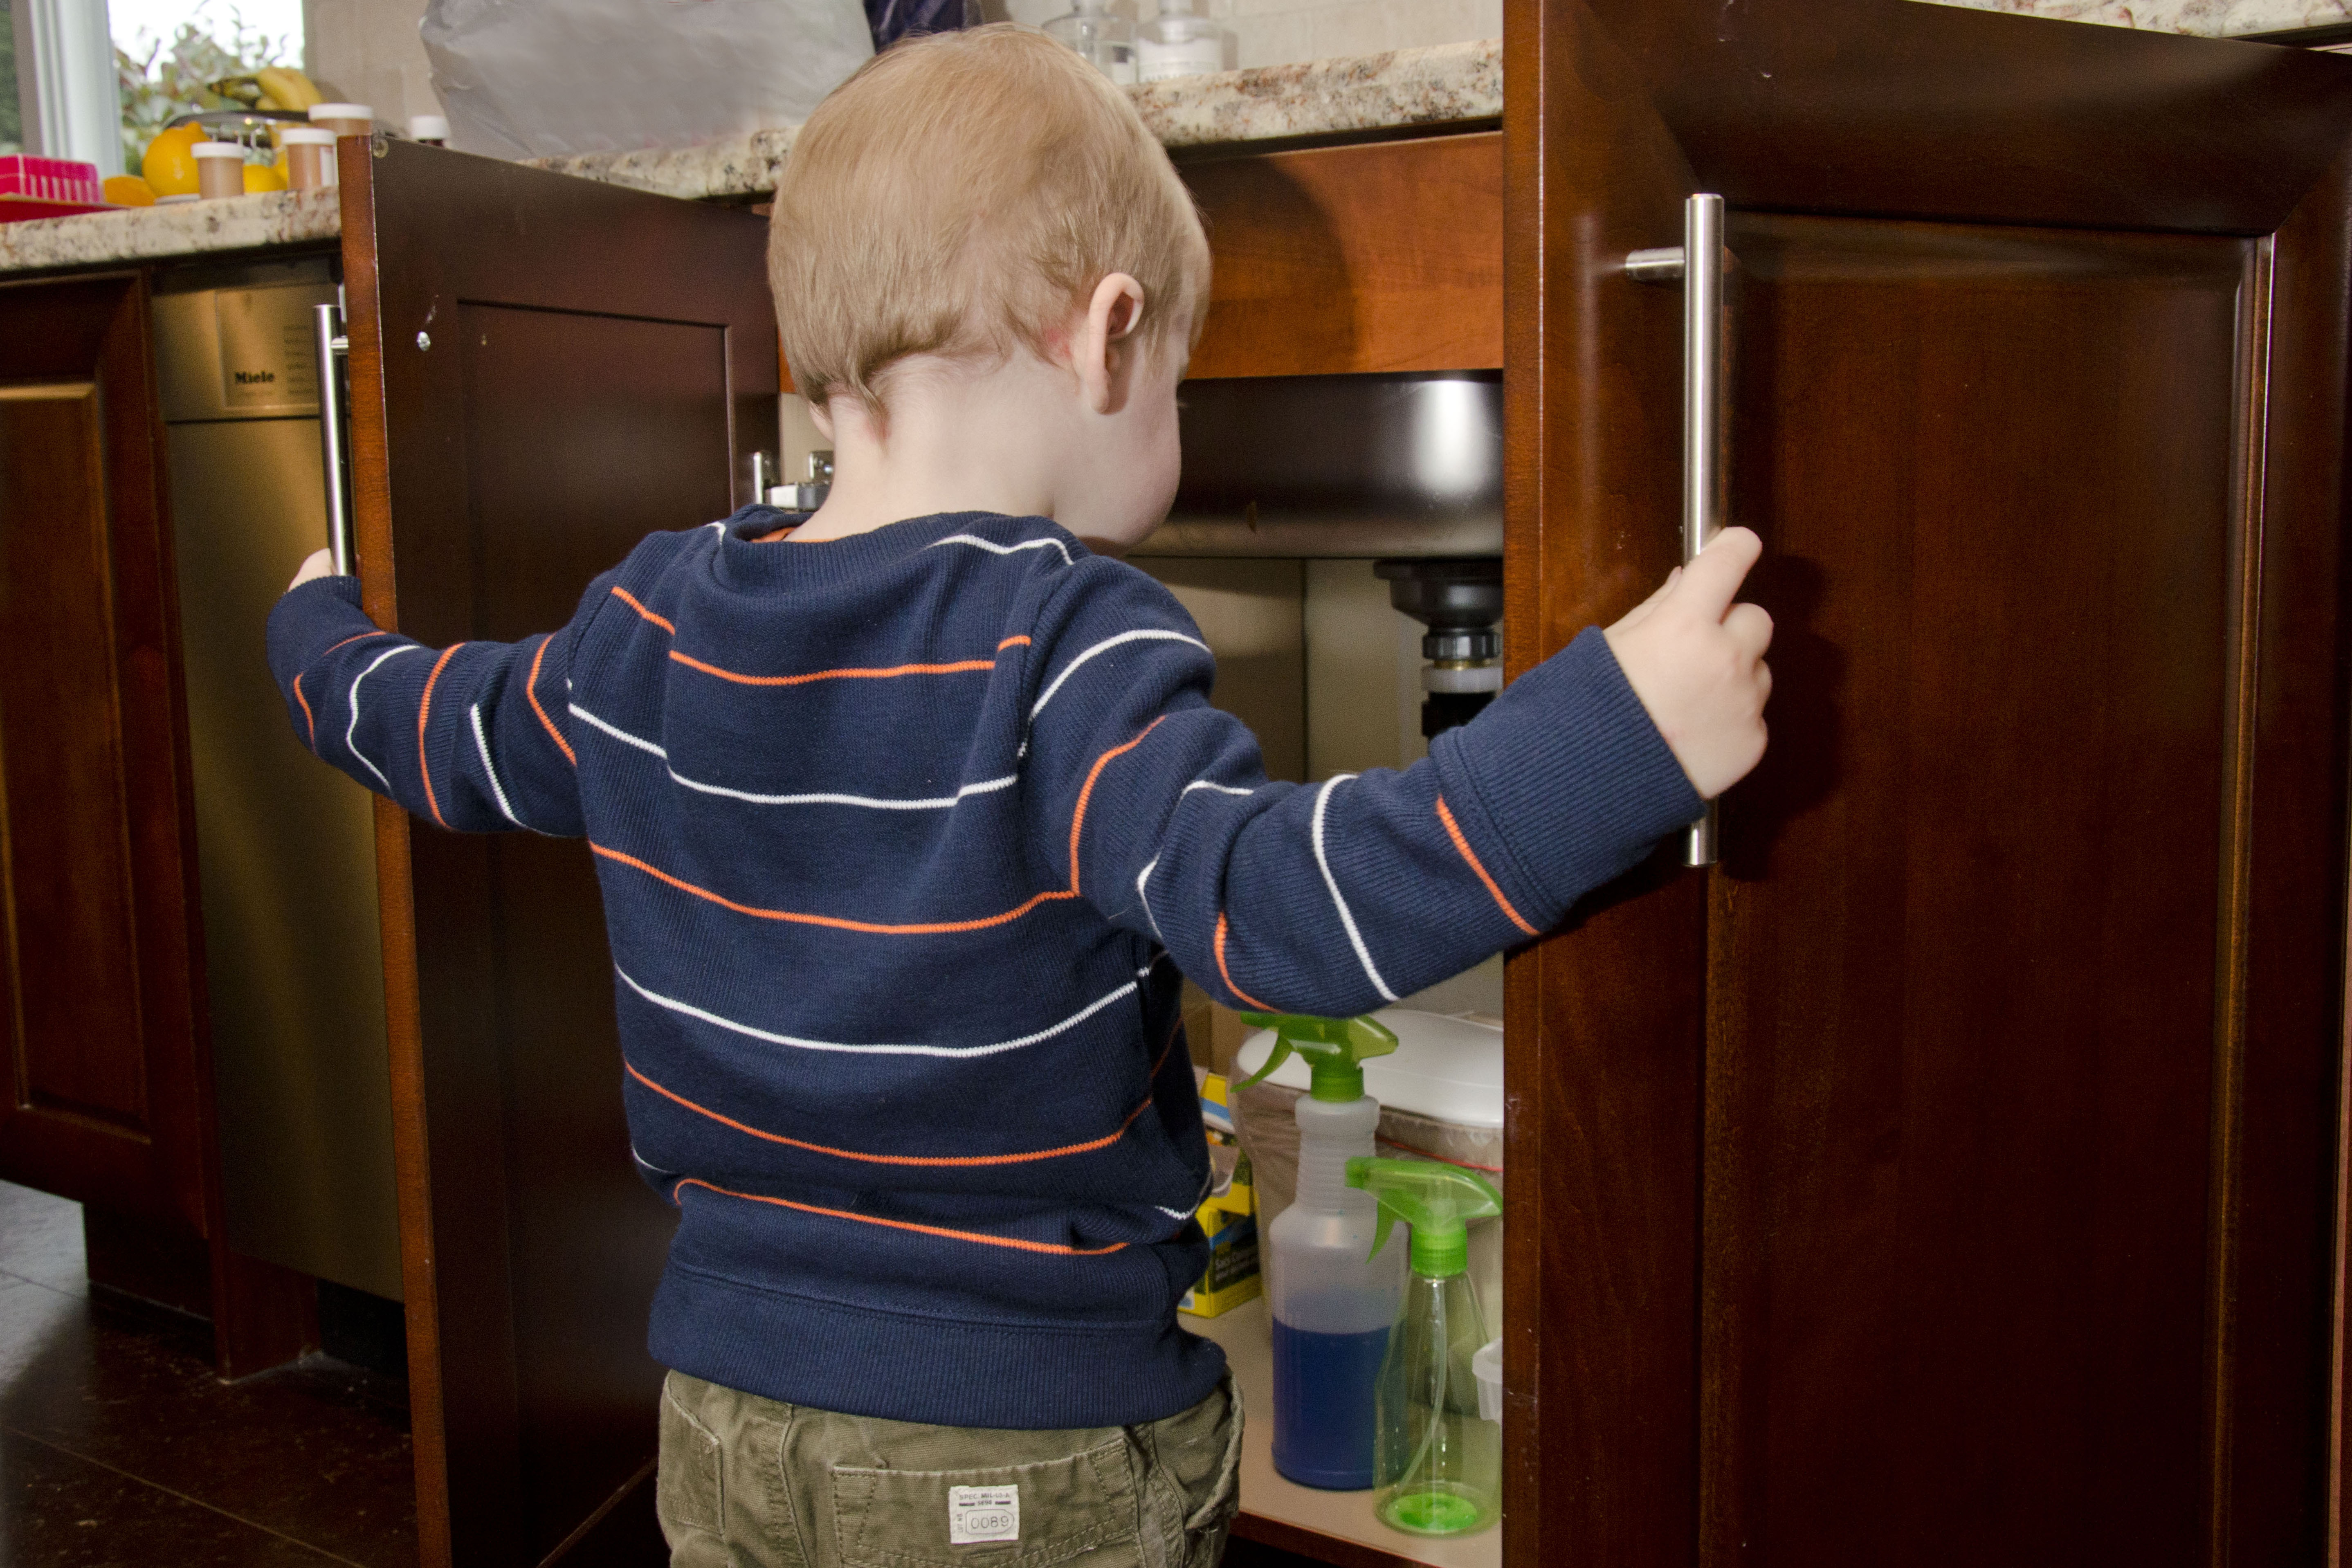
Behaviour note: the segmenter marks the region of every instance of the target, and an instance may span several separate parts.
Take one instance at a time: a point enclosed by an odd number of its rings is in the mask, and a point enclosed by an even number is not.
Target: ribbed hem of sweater
[[[666,1366],[741,1392],[837,1413],[953,1426],[1034,1430],[1130,1426],[1164,1419],[1195,1405],[1216,1387],[1226,1366],[1222,1348],[1166,1321],[1074,1329],[961,1321],[866,1310],[758,1289],[673,1263],[663,1274],[653,1310],[648,1349]]]
[[[1601,630],[1588,627],[1564,650],[1512,682],[1474,722],[1439,735],[1430,748],[1457,809],[1475,813],[1478,826],[1464,825],[1477,843],[1501,845],[1508,868],[1506,884],[1541,892],[1540,928],[1557,924],[1578,895],[1622,873],[1661,836],[1696,820],[1706,806],[1625,678]]]

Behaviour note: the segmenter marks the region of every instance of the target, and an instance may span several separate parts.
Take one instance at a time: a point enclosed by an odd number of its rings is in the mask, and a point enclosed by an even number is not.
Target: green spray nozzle
[[[1467,1169],[1430,1161],[1358,1157],[1346,1162],[1346,1184],[1372,1194],[1380,1213],[1371,1256],[1378,1257],[1398,1218],[1412,1226],[1410,1261],[1412,1272],[1424,1278],[1442,1279],[1463,1273],[1466,1267],[1466,1225],[1470,1219],[1501,1215],[1501,1197],[1485,1178]]]
[[[1234,1089],[1254,1086],[1275,1071],[1294,1050],[1309,1061],[1311,1099],[1325,1101],[1347,1101],[1363,1097],[1362,1058],[1392,1053],[1399,1044],[1396,1035],[1369,1016],[1334,1018],[1300,1015],[1242,1014],[1246,1023],[1276,1032],[1276,1041],[1264,1066]]]

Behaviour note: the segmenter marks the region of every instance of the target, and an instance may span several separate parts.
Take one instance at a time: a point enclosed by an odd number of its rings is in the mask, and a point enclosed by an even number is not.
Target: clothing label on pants
[[[1017,1486],[980,1487],[953,1485],[949,1489],[950,1538],[951,1544],[1018,1541],[1019,1535],[1019,1493]]]

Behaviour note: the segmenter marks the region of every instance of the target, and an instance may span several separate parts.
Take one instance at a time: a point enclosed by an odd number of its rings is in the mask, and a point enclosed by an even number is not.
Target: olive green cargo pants
[[[1234,1511],[1244,1415],[1231,1380],[1195,1406],[1162,1421],[1137,1426],[1049,1431],[958,1428],[847,1415],[773,1401],[670,1372],[661,1409],[657,1509],[674,1568],[1216,1568]]]

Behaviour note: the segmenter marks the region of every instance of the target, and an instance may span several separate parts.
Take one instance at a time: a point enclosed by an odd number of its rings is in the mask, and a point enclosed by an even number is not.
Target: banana
[[[290,68],[272,67],[254,72],[254,79],[264,93],[262,107],[301,111],[324,100],[320,91],[301,71]]]

